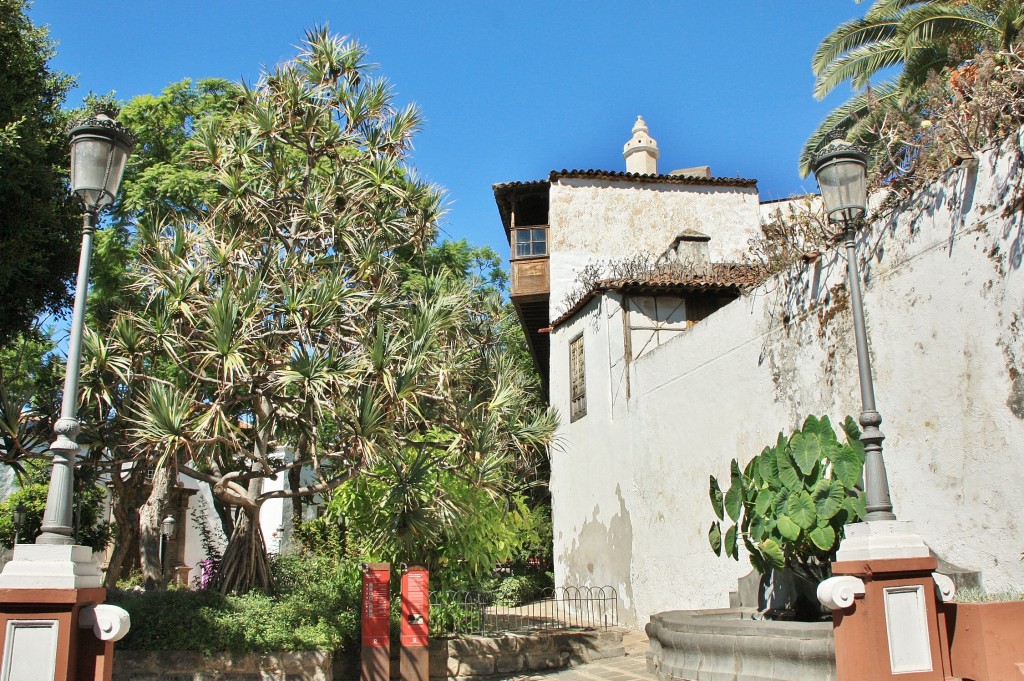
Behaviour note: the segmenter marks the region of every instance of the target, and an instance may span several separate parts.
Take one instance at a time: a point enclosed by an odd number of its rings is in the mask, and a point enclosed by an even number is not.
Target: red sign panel
[[[389,589],[390,573],[390,566],[386,564],[375,563],[364,566],[362,600],[362,646],[367,647],[387,647],[389,643],[390,599]]]
[[[429,574],[426,569],[418,566],[412,566],[402,575],[401,618],[401,643],[403,647],[414,647],[427,646],[429,639]]]

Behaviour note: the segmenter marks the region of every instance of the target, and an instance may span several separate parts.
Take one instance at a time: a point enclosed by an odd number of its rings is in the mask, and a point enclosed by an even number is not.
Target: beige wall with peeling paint
[[[747,243],[759,230],[758,194],[756,188],[648,183],[570,178],[562,178],[553,183],[550,190],[549,219],[549,246],[551,275],[550,318],[555,319],[564,310],[566,295],[573,285],[578,271],[588,264],[600,260],[621,260],[640,255],[650,256],[652,263],[668,248],[675,237],[689,229],[712,236],[710,244],[711,260],[715,262],[736,262],[747,249]]]
[[[569,339],[583,332],[587,357],[588,415],[572,424],[565,417],[552,458],[556,575],[558,584],[610,584],[620,591],[624,622],[641,628],[653,613],[669,609],[724,607],[736,581],[750,566],[714,556],[705,539],[713,517],[707,498],[708,474],[725,475],[732,456],[744,462],[810,413],[830,415],[834,422],[860,409],[851,315],[845,289],[845,259],[833,250],[815,264],[793,267],[627,367],[622,356],[621,302],[614,296],[599,297],[552,335],[551,402],[567,415]],[[1003,209],[1022,195],[1021,158],[1012,152],[984,155],[977,170],[954,168],[910,203],[876,220],[860,240],[866,314],[893,501],[899,518],[912,521],[939,557],[962,568],[979,571],[989,591],[1024,586],[1024,402],[1024,219],[1019,211],[1008,216]],[[552,225],[603,214],[575,209],[574,188],[552,188]],[[583,243],[597,253],[602,237],[622,247],[624,241],[594,235]],[[627,210],[636,226],[643,219]]]

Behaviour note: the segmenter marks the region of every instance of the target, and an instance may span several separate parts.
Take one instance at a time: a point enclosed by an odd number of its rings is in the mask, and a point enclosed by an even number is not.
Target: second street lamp
[[[105,112],[98,112],[73,128],[69,134],[71,149],[71,189],[83,208],[82,244],[68,349],[67,362],[60,417],[54,427],[56,438],[50,448],[53,454],[53,464],[41,533],[36,540],[37,544],[73,544],[72,525],[73,467],[79,447],[76,440],[80,427],[77,417],[77,399],[85,309],[93,239],[100,212],[114,201],[128,157],[134,146],[134,136]]]
[[[858,361],[862,409],[859,420],[863,430],[861,438],[865,451],[866,521],[895,520],[882,451],[883,434],[879,428],[882,419],[876,408],[856,252],[856,230],[863,224],[866,211],[867,195],[866,171],[868,156],[864,151],[841,140],[835,140],[823,149],[812,162],[812,168],[820,187],[822,197],[829,220],[842,225],[847,257],[848,275]]]

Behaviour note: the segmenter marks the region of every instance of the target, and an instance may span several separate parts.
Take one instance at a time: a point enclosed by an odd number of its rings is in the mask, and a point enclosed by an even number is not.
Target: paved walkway
[[[567,669],[506,677],[510,680],[521,681],[656,681],[656,676],[648,672],[646,666],[647,637],[642,631],[628,630],[624,633],[623,644],[626,656],[609,658]]]

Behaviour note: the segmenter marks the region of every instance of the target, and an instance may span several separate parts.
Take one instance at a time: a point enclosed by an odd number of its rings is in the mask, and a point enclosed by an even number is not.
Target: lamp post
[[[82,335],[93,239],[100,212],[114,201],[128,157],[134,146],[134,139],[130,132],[104,112],[97,112],[73,128],[69,134],[71,149],[71,189],[83,208],[82,244],[68,349],[66,373],[62,400],[61,415],[54,427],[56,438],[50,448],[53,453],[53,465],[41,533],[36,540],[37,544],[69,545],[73,543],[72,526],[73,466],[79,447],[76,441],[80,426],[77,416],[77,396],[81,358]]]
[[[866,521],[895,520],[882,451],[883,434],[879,428],[882,419],[876,408],[856,253],[856,230],[863,224],[867,200],[866,168],[868,157],[864,151],[841,140],[835,140],[825,147],[813,160],[812,167],[820,188],[828,219],[842,226],[847,256],[847,265],[858,361],[862,410],[859,420],[862,427],[861,439],[865,449]]]
[[[23,503],[19,503],[13,511],[12,516],[15,532],[15,537],[14,542],[16,546],[19,542],[20,534],[27,519],[27,508]]]
[[[167,551],[169,547],[169,542],[174,534],[176,523],[175,518],[170,514],[162,520],[161,545],[161,553],[160,557],[161,563],[161,568],[165,578],[167,577]]]

